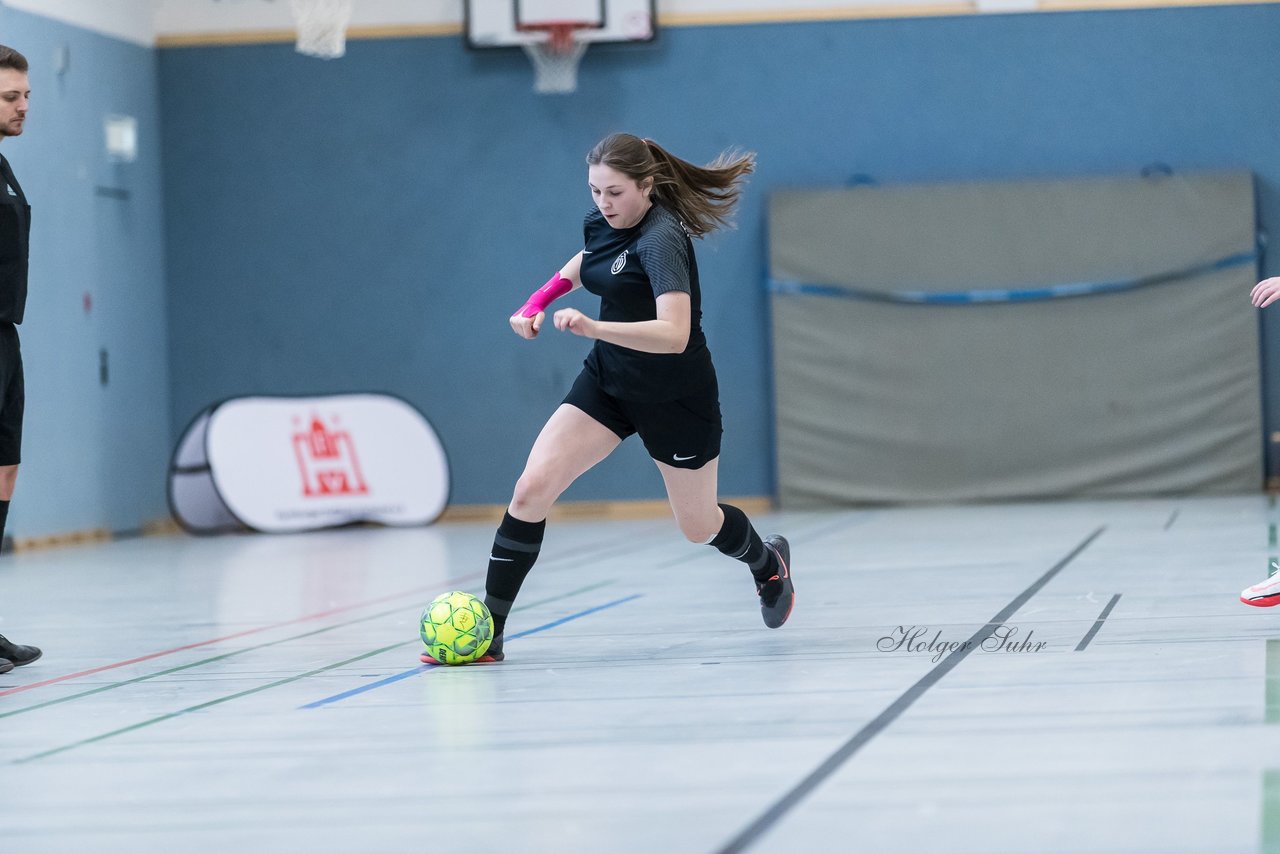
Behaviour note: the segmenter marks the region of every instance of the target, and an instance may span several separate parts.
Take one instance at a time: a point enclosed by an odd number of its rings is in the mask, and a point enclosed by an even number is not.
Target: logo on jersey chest
[[[619,273],[626,267],[629,251],[630,250],[624,250],[614,261],[611,268],[611,273],[615,275]]]

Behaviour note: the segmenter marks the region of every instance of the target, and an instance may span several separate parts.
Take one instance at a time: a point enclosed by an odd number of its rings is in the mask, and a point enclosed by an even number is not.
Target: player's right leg
[[[485,602],[494,619],[494,637],[488,653],[479,661],[499,661],[503,659],[503,635],[507,618],[522,584],[536,560],[541,547],[547,514],[560,495],[580,476],[608,456],[622,442],[622,436],[573,404],[563,403],[546,423],[531,449],[525,468],[517,482],[511,502],[496,534],[488,565]],[[424,652],[421,657],[424,663],[435,663]]]
[[[485,601],[494,618],[496,639],[501,653],[501,641],[506,621],[521,586],[537,558],[542,542],[546,517],[559,496],[579,477],[607,457],[623,440],[618,434],[573,404],[564,403],[553,414],[534,443],[524,470],[517,482],[510,505],[495,538],[487,574]]]
[[[517,482],[507,513],[521,520],[544,520],[556,500],[576,479],[607,457],[623,440],[617,433],[573,404],[563,403],[544,426],[531,450],[523,472]]]

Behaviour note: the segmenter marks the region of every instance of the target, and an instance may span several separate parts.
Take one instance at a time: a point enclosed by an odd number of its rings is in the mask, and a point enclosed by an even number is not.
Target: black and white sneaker
[[[794,606],[795,594],[790,569],[790,551],[788,541],[780,535],[773,534],[766,537],[763,542],[776,555],[779,573],[762,584],[757,584],[757,592],[760,599],[763,619],[768,628],[778,628],[786,622]]]

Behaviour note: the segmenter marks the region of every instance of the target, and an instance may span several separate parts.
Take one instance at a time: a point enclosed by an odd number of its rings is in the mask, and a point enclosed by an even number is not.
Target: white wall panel
[[[149,45],[154,44],[156,36],[154,21],[155,0],[111,0],[107,3],[100,0],[3,0],[2,5],[61,21],[138,44]]]
[[[295,28],[288,0],[49,0],[0,0],[0,4],[57,19],[140,44],[191,41],[217,42],[220,35],[232,41],[255,34],[277,37]],[[980,12],[1019,12],[1148,7],[1189,5],[1187,0],[859,0],[658,0],[659,24],[664,26],[968,14]],[[461,32],[462,0],[355,0],[350,27],[356,36],[403,30],[405,34],[452,34]],[[1190,5],[1218,5],[1226,3],[1274,3],[1278,0],[1191,0]]]

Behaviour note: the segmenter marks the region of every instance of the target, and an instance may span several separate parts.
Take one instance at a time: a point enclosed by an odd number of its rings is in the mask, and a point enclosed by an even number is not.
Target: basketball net
[[[351,19],[353,0],[290,0],[290,5],[297,27],[296,51],[302,54],[327,59],[337,58],[345,55],[346,29]]]
[[[580,61],[588,46],[586,41],[576,38],[577,33],[585,25],[571,22],[553,23],[527,28],[533,30],[545,30],[549,37],[544,41],[521,45],[535,69],[534,92],[540,94],[563,94],[577,91],[577,71]]]

